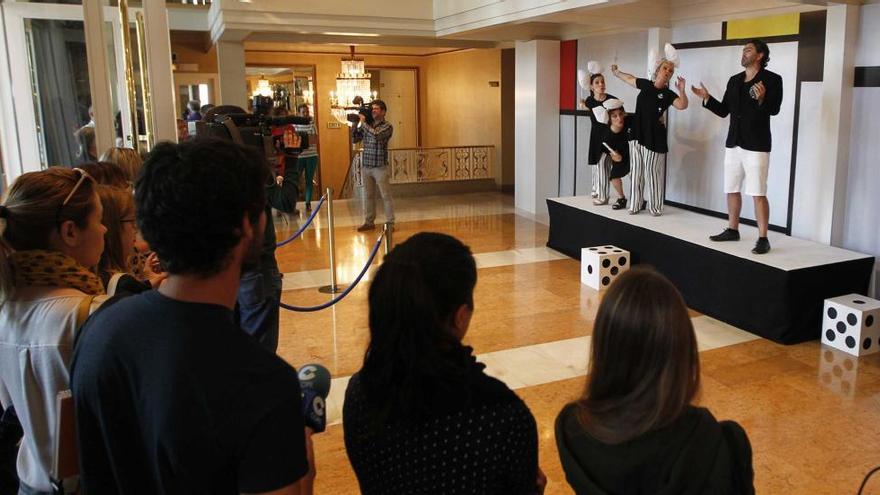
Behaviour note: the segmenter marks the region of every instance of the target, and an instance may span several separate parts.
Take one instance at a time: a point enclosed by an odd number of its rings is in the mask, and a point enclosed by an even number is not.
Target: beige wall
[[[423,147],[434,147],[480,145],[495,145],[495,156],[493,167],[495,171],[496,183],[500,184],[501,128],[501,87],[490,87],[490,81],[501,81],[501,52],[497,49],[473,49],[426,57],[424,78],[427,82],[425,112],[422,119],[424,142]]]
[[[492,145],[496,146],[495,161],[496,178],[500,173],[499,161],[501,146],[500,113],[500,88],[489,87],[489,81],[500,81],[500,50],[470,50],[430,56],[364,56],[366,67],[414,67],[419,69],[419,115],[422,146]],[[338,191],[342,188],[349,166],[349,140],[347,128],[329,129],[327,124],[335,121],[330,113],[328,101],[329,92],[335,89],[335,78],[340,69],[341,54],[327,54],[247,51],[245,57],[247,66],[278,67],[312,65],[316,66],[316,110],[319,126],[319,141],[322,184]],[[394,108],[389,108],[389,114],[393,114]]]

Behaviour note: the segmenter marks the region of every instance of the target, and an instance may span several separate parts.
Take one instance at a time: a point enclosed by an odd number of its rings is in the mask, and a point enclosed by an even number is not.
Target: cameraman
[[[358,232],[372,231],[375,227],[375,190],[377,186],[383,199],[386,219],[387,223],[394,224],[393,199],[391,195],[388,172],[388,142],[391,138],[393,133],[393,126],[385,120],[387,107],[384,101],[377,99],[371,102],[372,125],[368,122],[366,117],[362,112],[359,116],[359,123],[357,127],[353,128],[352,137],[355,143],[363,141],[362,160],[366,203],[364,224],[357,229]]]
[[[297,150],[283,146],[279,153],[286,162],[281,175],[270,174],[273,180],[266,185],[266,225],[261,253],[255,266],[249,268],[242,275],[238,294],[235,314],[242,329],[255,338],[266,348],[273,352],[277,350],[279,329],[279,314],[282,280],[275,256],[276,240],[272,208],[287,213],[294,213],[298,194],[298,183]]]

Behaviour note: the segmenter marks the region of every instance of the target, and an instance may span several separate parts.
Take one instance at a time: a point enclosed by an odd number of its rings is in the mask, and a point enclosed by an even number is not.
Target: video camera
[[[364,115],[366,123],[372,127],[373,121],[371,106],[365,104],[363,98],[357,95],[352,102],[357,108],[357,113],[353,113],[347,114],[347,120],[355,127],[360,121],[359,115]]]
[[[289,125],[307,125],[312,122],[312,118],[296,116],[271,117],[267,114],[272,104],[272,98],[256,96],[254,100],[255,114],[249,114],[239,107],[233,106],[219,106],[212,109],[196,127],[196,137],[213,137],[231,141],[248,146],[255,147],[263,151],[268,160],[272,162],[278,151],[273,142],[273,129]]]

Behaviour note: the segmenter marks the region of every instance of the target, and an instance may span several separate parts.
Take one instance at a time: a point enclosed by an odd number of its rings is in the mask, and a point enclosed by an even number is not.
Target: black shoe
[[[709,237],[711,241],[721,242],[724,241],[740,241],[740,235],[738,231],[730,228],[726,228],[722,233],[715,235]]]
[[[612,209],[616,210],[625,209],[627,204],[627,199],[625,198],[619,198],[616,203],[612,205]]]
[[[646,200],[642,202],[640,209],[640,211],[643,210],[645,210],[647,206],[647,202]]]
[[[767,237],[759,237],[752,251],[753,254],[765,254],[769,252],[771,248],[769,241]]]
[[[357,228],[358,233],[359,232],[366,232],[375,230],[375,226],[374,223],[364,223],[363,225]]]

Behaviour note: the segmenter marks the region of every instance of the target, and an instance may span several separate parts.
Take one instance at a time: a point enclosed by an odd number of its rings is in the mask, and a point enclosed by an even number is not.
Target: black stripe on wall
[[[721,40],[712,40],[691,42],[679,43],[674,43],[673,46],[677,49],[707,48],[712,47],[737,46],[744,46],[748,41],[747,39],[723,39]],[[765,42],[769,44],[773,43],[790,42],[796,42],[802,39],[801,35],[783,35],[779,36],[771,36],[760,38]],[[823,27],[823,39],[824,37],[824,25]],[[772,53],[771,58],[772,61]]]
[[[728,25],[727,21],[723,21],[722,23],[721,30],[721,35],[720,39],[722,40],[726,40],[727,39],[727,35]]]
[[[855,70],[854,87],[880,87],[880,66],[872,66],[868,67],[856,67]]]

